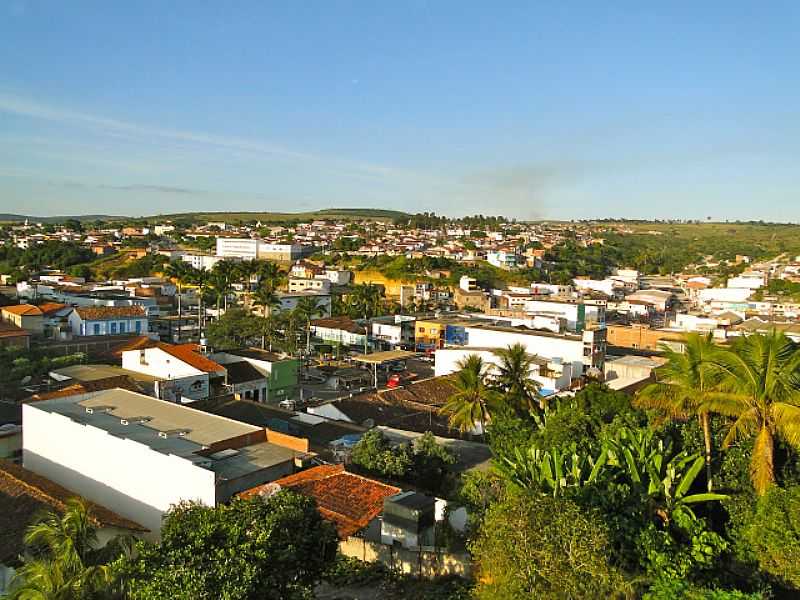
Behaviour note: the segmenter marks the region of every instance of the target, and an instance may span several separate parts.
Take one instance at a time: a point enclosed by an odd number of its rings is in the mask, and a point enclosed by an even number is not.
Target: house
[[[368,344],[366,328],[352,320],[350,317],[342,316],[312,320],[311,325],[311,331],[314,336],[328,343],[340,346],[353,346],[359,348],[363,348]]]
[[[276,294],[280,303],[280,309],[283,311],[290,311],[295,309],[302,298],[310,297],[315,299],[319,309],[318,316],[330,316],[332,307],[330,294],[311,290],[305,290],[296,292],[277,292]]]
[[[30,348],[30,341],[31,333],[11,323],[0,321],[0,348],[16,347],[19,348]]]
[[[332,282],[323,276],[323,277],[306,278],[294,277],[290,277],[288,281],[288,291],[291,293],[300,292],[309,290],[319,292],[325,294],[329,294],[331,289]]]
[[[43,314],[39,307],[29,304],[21,304],[17,305],[7,306],[0,309],[0,316],[2,316],[2,320],[30,332],[34,335],[42,335],[43,331]]]
[[[24,537],[28,526],[45,512],[64,513],[68,500],[81,496],[75,492],[29,470],[5,460],[0,460],[0,549],[0,597],[7,591],[16,567],[19,567],[19,558],[25,551]],[[110,510],[97,504],[89,503],[91,524],[98,529],[98,542],[100,547],[118,535],[124,534],[141,536],[147,532],[145,527]]]
[[[137,305],[132,306],[81,306],[74,309],[69,315],[68,319],[73,335],[86,336],[100,336],[134,334],[139,335],[148,333],[148,317],[144,308]]]
[[[227,501],[237,493],[288,475],[311,458],[307,440],[239,422],[127,390],[113,389],[98,392],[39,400],[23,404],[23,467],[68,488],[101,506],[112,506],[123,517],[140,524],[151,531],[145,537],[158,539],[164,514],[176,503],[190,499],[212,507]]]
[[[320,465],[261,486],[247,490],[239,495],[245,498],[273,493],[277,490],[286,489],[313,498],[322,517],[335,525],[340,539],[346,539],[359,533],[371,526],[380,529],[380,523],[376,522],[383,511],[385,500],[400,493],[402,489],[346,471],[344,465]]]
[[[532,359],[529,377],[540,385],[540,392],[544,397],[559,391],[570,389],[574,379],[580,379],[583,370],[582,366],[576,369],[574,363],[562,361],[560,357],[549,359],[534,355]],[[450,347],[437,350],[435,354],[435,373],[436,377],[449,375],[459,370],[459,364],[471,355],[476,355],[482,358],[485,364],[489,365],[489,374],[500,364],[500,358],[495,354],[494,349],[466,346],[457,348]]]
[[[415,337],[414,333],[415,329],[415,317],[400,315],[373,319],[371,322],[372,328],[372,336],[376,342],[390,349],[410,348],[414,346]]]
[[[227,377],[226,382],[236,399],[251,399],[255,401],[275,403],[295,397],[298,389],[299,381],[300,360],[255,348],[248,348],[214,353],[209,358],[224,367]]]
[[[122,369],[151,376],[158,379],[156,383],[156,397],[170,401],[184,403],[207,398],[214,384],[223,385],[225,381],[226,371],[223,366],[200,353],[196,344],[169,344],[160,342],[154,346],[122,352]]]

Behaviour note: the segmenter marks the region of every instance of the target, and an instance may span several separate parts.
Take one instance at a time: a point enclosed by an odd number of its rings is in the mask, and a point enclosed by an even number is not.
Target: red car
[[[412,382],[417,376],[417,374],[406,371],[407,372],[393,374],[388,378],[387,382],[386,387],[391,389],[399,387],[407,384]]]

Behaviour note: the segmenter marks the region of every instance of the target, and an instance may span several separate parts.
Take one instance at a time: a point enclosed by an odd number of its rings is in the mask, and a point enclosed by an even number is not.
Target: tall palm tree
[[[228,260],[223,260],[216,263],[213,268],[211,273],[212,277],[213,285],[217,294],[218,300],[217,309],[219,313],[219,298],[223,300],[225,310],[227,310],[228,294],[231,289],[233,283],[238,277],[238,264]]]
[[[266,347],[267,336],[269,339],[269,350],[272,351],[272,331],[274,328],[273,311],[281,308],[281,302],[275,291],[266,285],[262,285],[253,293],[252,300],[252,304],[257,307],[261,307],[262,313],[264,332],[262,336],[262,348]]]
[[[355,315],[359,317],[363,316],[368,319],[378,315],[380,311],[383,293],[383,288],[375,284],[365,283],[355,285],[350,296],[350,304],[353,309]]]
[[[85,501],[75,498],[66,501],[66,509],[62,515],[51,512],[45,514],[28,528],[24,540],[30,551],[23,559],[24,564],[17,572],[12,582],[9,599],[14,600],[76,600],[107,594],[114,584],[114,575],[109,563],[131,549],[129,539],[117,538],[101,549],[98,542],[98,528]]]
[[[440,413],[448,415],[449,425],[463,433],[468,433],[475,429],[476,424],[480,424],[481,435],[485,435],[485,423],[490,419],[489,408],[497,403],[499,394],[488,385],[488,366],[479,355],[472,354],[459,361],[458,365],[459,369],[455,374],[454,383],[456,391],[440,409]]]
[[[717,362],[723,372],[722,390],[726,393],[723,397],[710,401],[709,410],[735,418],[722,444],[727,447],[736,440],[755,437],[750,468],[751,478],[756,492],[762,496],[775,481],[774,470],[774,438],[779,437],[796,449],[800,449],[800,348],[782,333],[774,331],[765,335],[753,334],[739,339],[730,350],[721,354]]]
[[[529,413],[542,406],[543,401],[539,392],[541,385],[531,378],[531,371],[537,357],[528,353],[525,347],[518,342],[505,348],[493,350],[499,361],[495,367],[494,384],[504,395],[506,401],[517,410],[524,413]]]
[[[208,271],[191,267],[188,272],[187,277],[187,282],[197,286],[198,290],[198,329],[199,339],[202,339],[203,335],[204,316],[203,303],[204,293],[208,288],[210,281],[210,275]]]
[[[297,316],[299,321],[304,323],[306,334],[306,350],[308,351],[310,344],[310,321],[321,314],[323,305],[317,298],[311,296],[307,296],[299,299],[293,311]]]
[[[720,387],[722,379],[722,371],[719,366],[718,359],[721,355],[721,349],[714,343],[712,334],[703,335],[696,333],[689,333],[684,340],[684,351],[680,352],[668,346],[662,347],[667,362],[656,370],[657,381],[645,387],[637,394],[634,403],[637,407],[656,410],[662,420],[685,420],[692,417],[698,417],[703,432],[705,463],[708,490],[712,490],[712,436],[709,411],[710,403],[720,397]]]
[[[275,290],[279,288],[284,278],[283,274],[276,263],[264,260],[256,261],[255,273],[258,277],[260,286],[265,286]]]
[[[177,286],[177,298],[178,302],[177,306],[178,314],[178,335],[172,337],[180,342],[180,337],[182,313],[182,290],[183,284],[189,282],[192,268],[189,264],[181,260],[169,263],[166,269],[166,275],[172,280],[174,280]]]

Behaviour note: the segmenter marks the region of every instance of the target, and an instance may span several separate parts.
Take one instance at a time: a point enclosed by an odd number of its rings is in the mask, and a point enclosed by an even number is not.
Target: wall
[[[467,332],[470,345],[475,347],[502,348],[518,343],[522,344],[529,353],[548,359],[561,358],[563,362],[571,362],[576,372],[580,372],[584,363],[583,346],[583,340],[573,339],[565,337],[554,337],[488,329],[467,327]]]
[[[23,409],[24,434],[23,445],[23,466],[72,490],[88,499],[111,509],[151,530],[150,538],[159,537],[162,516],[172,504],[185,500],[196,500],[213,507],[215,503],[215,475],[213,471],[197,467],[185,459],[155,451],[141,443],[111,435],[104,430],[75,422],[64,416],[38,409],[35,404],[24,404]]]
[[[456,554],[438,550],[433,548],[416,551],[385,545],[355,537],[351,537],[339,542],[339,549],[342,554],[367,562],[379,562],[400,572],[426,578],[433,578],[446,575],[456,575],[467,577],[471,574],[472,562],[469,554]]]
[[[660,343],[667,341],[679,341],[683,340],[683,334],[676,332],[658,330],[654,330],[644,326],[625,326],[609,325],[607,328],[608,344],[611,345],[635,349],[656,350],[660,350]]]
[[[122,353],[122,368],[133,371],[164,379],[175,379],[192,376],[207,375],[206,373],[188,365],[182,361],[158,348],[146,348],[148,349],[127,351]],[[140,361],[144,352],[144,363]]]

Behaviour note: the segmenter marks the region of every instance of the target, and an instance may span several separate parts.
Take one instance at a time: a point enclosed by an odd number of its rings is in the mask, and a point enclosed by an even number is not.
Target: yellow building
[[[446,323],[439,320],[417,320],[415,326],[415,343],[417,350],[422,351],[441,348],[444,346]]]

